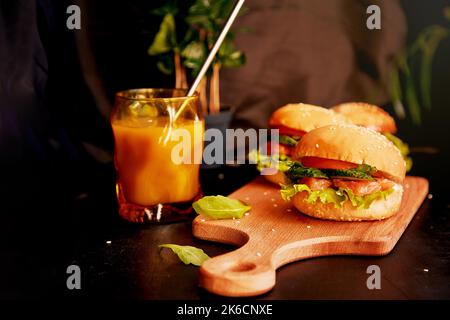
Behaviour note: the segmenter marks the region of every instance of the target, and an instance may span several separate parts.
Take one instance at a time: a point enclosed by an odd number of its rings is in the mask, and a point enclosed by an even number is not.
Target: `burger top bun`
[[[393,134],[397,132],[397,128],[394,119],[385,111],[381,108],[377,106],[365,103],[352,102],[350,103],[344,103],[333,107],[330,109],[346,117],[349,122],[353,124],[369,128],[382,133],[391,133]]]
[[[399,183],[403,181],[405,177],[406,169],[405,162],[399,150],[383,135],[373,130],[353,125],[331,125],[314,130],[304,135],[294,150],[292,159],[300,159],[304,157],[316,157],[328,159],[337,160],[358,164],[365,164],[376,167],[380,171],[388,178]]]
[[[338,114],[333,111],[317,106],[300,103],[298,104],[289,104],[278,109],[273,113],[269,121],[269,125],[272,127],[278,127],[282,126],[300,131],[307,132],[320,127],[334,124],[347,123],[345,117]]]

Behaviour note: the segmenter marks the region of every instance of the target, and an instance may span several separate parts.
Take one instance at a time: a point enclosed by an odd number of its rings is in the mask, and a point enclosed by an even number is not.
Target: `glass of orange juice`
[[[201,188],[199,178],[199,172],[202,156],[203,145],[204,123],[200,113],[198,94],[188,98],[186,90],[176,89],[136,89],[117,93],[114,107],[111,117],[111,124],[113,129],[115,142],[115,164],[117,175],[116,189],[120,216],[125,219],[132,222],[168,222],[185,220],[192,211],[191,203],[201,196]]]

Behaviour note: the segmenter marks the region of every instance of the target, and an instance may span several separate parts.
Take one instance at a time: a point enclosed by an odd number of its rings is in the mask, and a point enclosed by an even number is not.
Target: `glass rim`
[[[180,88],[137,88],[133,89],[129,89],[120,91],[115,94],[116,99],[120,99],[134,101],[159,101],[163,100],[168,101],[184,101],[188,99],[197,98],[199,97],[199,93],[197,91],[191,96],[187,96],[188,90]],[[173,97],[150,97],[140,98],[130,97],[131,93],[138,93],[141,92],[182,92],[185,96]]]

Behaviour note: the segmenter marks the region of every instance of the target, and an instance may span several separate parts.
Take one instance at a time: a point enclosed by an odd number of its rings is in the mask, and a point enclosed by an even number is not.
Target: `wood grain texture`
[[[249,214],[238,220],[211,220],[203,216],[198,216],[193,222],[193,235],[200,239],[236,245],[241,248],[229,253],[207,260],[200,268],[200,285],[211,292],[220,295],[237,297],[258,295],[267,292],[275,286],[277,268],[291,262],[314,257],[332,255],[386,255],[392,250],[424,200],[428,193],[428,180],[418,177],[407,177],[404,183],[405,190],[400,211],[390,218],[380,221],[354,222],[340,222],[315,219],[299,213],[292,205],[283,201],[280,196],[278,187],[269,183],[260,177],[229,196],[249,204],[252,208]]]

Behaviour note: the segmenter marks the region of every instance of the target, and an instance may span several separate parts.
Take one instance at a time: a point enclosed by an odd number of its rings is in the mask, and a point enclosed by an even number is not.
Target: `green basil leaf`
[[[228,219],[235,218],[239,219],[243,217],[244,213],[250,210],[252,207],[245,205],[238,200],[233,199],[218,195],[220,196],[207,196],[193,203],[193,207],[195,211],[199,214],[201,214],[213,219]]]
[[[201,266],[202,263],[210,258],[203,250],[195,247],[189,246],[182,246],[174,244],[163,244],[158,246],[161,248],[167,248],[172,250],[178,256],[181,261],[187,265],[192,264],[196,266]]]

